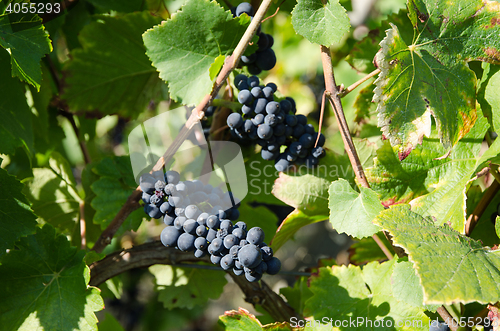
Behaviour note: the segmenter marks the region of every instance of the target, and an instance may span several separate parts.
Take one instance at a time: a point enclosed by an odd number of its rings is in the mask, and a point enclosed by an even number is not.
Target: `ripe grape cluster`
[[[281,267],[281,262],[274,256],[271,248],[264,243],[264,231],[258,227],[254,227],[248,230],[245,222],[240,221],[233,224],[239,217],[238,202],[231,192],[223,193],[220,188],[213,187],[209,184],[205,185],[200,181],[180,181],[180,174],[174,171],[168,171],[164,174],[160,172],[141,176],[140,185],[143,192],[142,198],[145,203],[144,211],[151,217],[156,218],[163,217],[164,222],[167,226],[162,232],[160,238],[162,243],[167,247],[174,247],[182,251],[194,251],[195,257],[200,258],[210,254],[210,261],[225,270],[232,269],[236,275],[245,274],[246,279],[251,282],[258,281],[264,272],[271,274],[277,274]]]
[[[234,84],[239,89],[238,100],[241,105],[241,112],[234,112],[228,116],[227,123],[233,136],[245,140],[253,140],[262,147],[261,155],[264,160],[275,160],[275,168],[279,171],[284,171],[288,169],[294,164],[305,164],[309,167],[314,167],[319,163],[319,159],[325,155],[324,149],[325,137],[321,134],[317,133],[312,125],[307,123],[307,118],[303,115],[296,115],[296,106],[294,100],[289,97],[277,102],[274,97],[277,87],[274,83],[270,83],[265,86],[260,85],[259,77],[240,74],[235,77]],[[286,146],[285,150],[281,153],[281,146]],[[317,147],[314,145],[319,135]]]
[[[258,49],[255,53],[247,56],[243,55],[241,58],[241,63],[243,66],[247,66],[248,72],[253,75],[258,75],[264,70],[271,70],[276,64],[277,59],[275,53],[271,48],[275,42],[271,35],[261,32],[259,27],[258,34],[259,38],[257,43]],[[233,16],[237,17],[244,13],[253,18],[254,10],[250,3],[243,2],[232,10]]]

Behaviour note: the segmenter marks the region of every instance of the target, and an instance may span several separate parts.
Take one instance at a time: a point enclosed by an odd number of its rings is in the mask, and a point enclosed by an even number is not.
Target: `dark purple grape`
[[[177,241],[177,247],[182,251],[192,251],[195,249],[194,244],[196,237],[193,235],[188,233],[184,233],[179,236],[179,237]]]
[[[257,53],[257,58],[255,63],[260,69],[265,70],[271,70],[275,66],[277,61],[276,56],[273,50],[269,48]]]
[[[272,127],[266,124],[262,124],[258,127],[257,131],[258,137],[265,140],[269,140],[272,136],[273,134],[273,130]]]
[[[222,268],[222,269],[227,270],[233,267],[234,265],[234,261],[232,257],[228,254],[221,258],[220,264]]]
[[[261,252],[259,247],[253,244],[249,244],[244,246],[239,250],[238,255],[238,259],[241,264],[245,267],[249,268],[253,268],[257,266],[262,261]]]
[[[176,185],[180,180],[180,176],[178,172],[174,171],[167,171],[164,177],[167,183]]]
[[[269,114],[277,114],[280,110],[280,105],[278,102],[272,101],[266,105],[266,112]]]
[[[249,105],[253,100],[253,96],[252,96],[250,91],[248,90],[241,90],[238,95],[238,100],[241,104],[245,104]]]
[[[247,233],[246,240],[251,244],[258,245],[264,241],[265,235],[263,230],[259,227],[252,227]]]
[[[254,75],[255,76],[252,76],[248,77],[247,81],[249,86],[253,88],[254,87],[259,86],[260,82],[259,78],[258,77]]]
[[[267,261],[267,273],[271,275],[275,275],[276,274],[280,271],[281,267],[281,263],[280,260],[275,257],[273,257]]]
[[[199,237],[195,239],[194,244],[195,248],[199,250],[206,250],[208,246],[208,243],[206,239],[202,237]]]
[[[184,232],[192,234],[196,234],[196,230],[199,225],[194,219],[187,219],[183,224],[183,228]]]
[[[236,16],[239,16],[245,13],[249,16],[253,16],[254,14],[254,10],[251,4],[247,2],[242,2],[236,7],[236,11],[235,12]]]
[[[167,247],[174,247],[177,245],[177,241],[181,233],[179,230],[172,226],[168,226],[162,230],[160,237],[162,244]]]
[[[220,265],[221,256],[215,255],[211,255],[210,259],[212,263],[216,265]]]
[[[232,129],[238,128],[242,126],[243,124],[243,120],[242,116],[238,113],[231,113],[227,118],[227,125]]]

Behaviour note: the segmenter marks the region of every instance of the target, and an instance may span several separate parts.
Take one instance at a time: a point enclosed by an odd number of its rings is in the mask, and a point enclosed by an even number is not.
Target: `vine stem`
[[[184,252],[163,246],[160,241],[143,244],[135,247],[110,254],[103,259],[90,265],[91,277],[89,285],[94,286],[98,286],[107,280],[131,269],[148,267],[157,264],[171,265],[175,266],[182,267],[184,263],[193,263],[202,261],[210,263],[208,257],[200,259],[196,258],[191,252]],[[281,296],[276,293],[263,281],[253,283],[249,283],[244,276],[236,276],[233,272],[228,272],[234,281],[240,288],[245,295],[245,300],[253,305],[260,304],[276,321],[289,321],[293,317],[301,317]]]
[[[211,93],[206,95],[201,102],[192,112],[190,116],[171,145],[167,149],[163,156],[159,159],[153,168],[151,172],[162,170],[166,163],[168,163],[178,149],[186,139],[193,128],[204,116],[205,110],[215,98],[232,71],[236,66],[256,32],[261,21],[273,0],[263,0],[246,31],[240,40],[232,55],[226,58],[223,66],[217,77],[212,89]],[[120,227],[131,212],[138,208],[141,195],[140,187],[137,187],[134,192],[130,195],[125,203],[107,228],[103,231],[92,249],[100,253],[108,245],[116,232]]]
[[[339,95],[340,98],[344,97],[355,89],[360,85],[376,75],[381,71],[380,69],[376,69],[364,77],[359,80],[348,87],[340,90]]]

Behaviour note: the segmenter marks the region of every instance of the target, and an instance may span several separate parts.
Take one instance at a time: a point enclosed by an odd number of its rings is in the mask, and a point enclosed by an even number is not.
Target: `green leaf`
[[[348,158],[344,155],[338,155],[331,151],[327,151],[326,157],[321,160],[321,164],[313,170],[303,170],[307,167],[299,167],[299,171],[295,173],[289,172],[288,174],[280,173],[279,177],[275,182],[272,192],[277,198],[311,216],[320,215],[329,216],[328,199],[328,190],[331,182],[339,178],[344,178],[351,181],[354,176]]]
[[[137,11],[141,11],[145,9],[145,1],[141,0],[130,0],[126,1],[118,0],[89,0],[89,2],[105,11],[111,11],[111,10],[124,13],[129,13]]]
[[[394,244],[403,248],[413,263],[424,291],[424,304],[450,304],[454,302],[468,303],[476,301],[482,303],[496,302],[500,294],[498,284],[500,280],[500,251],[494,251],[487,247],[483,247],[480,242],[460,234],[446,224],[438,227],[431,221],[410,210],[408,205],[398,205],[382,212],[374,221],[393,236]]]
[[[52,152],[47,168],[33,168],[34,177],[24,181],[26,188],[24,192],[32,204],[32,208],[37,215],[45,222],[65,231],[66,234],[70,234],[79,220],[80,206],[81,199],[76,188],[76,183],[70,166],[66,159],[56,152]]]
[[[498,237],[500,238],[500,227],[499,216],[497,216],[495,220],[495,231]]]
[[[309,288],[308,283],[308,278],[304,277],[300,277],[294,283],[293,287],[284,287],[280,289],[280,293],[286,298],[288,304],[293,307],[298,314],[302,315],[304,310],[305,302],[308,299],[313,295]]]
[[[369,237],[370,238],[365,238],[353,244],[349,249],[349,258],[352,263],[358,265],[373,261],[379,261],[386,260],[387,256],[383,252],[373,238]],[[378,235],[379,238],[390,251],[393,257],[395,253],[391,244],[381,232]]]
[[[391,283],[391,279],[396,259],[384,263],[372,262],[361,268],[354,265],[326,267],[320,268],[318,274],[312,276],[310,280],[310,289],[314,295],[306,303],[306,311],[312,315],[315,320],[328,319],[332,318],[337,321],[345,321],[361,319],[374,321],[378,319],[392,322],[393,327],[375,328],[362,323],[342,328],[352,330],[429,330],[429,319],[424,313],[422,309],[414,307],[394,297]],[[402,321],[412,321],[411,328],[398,327],[396,323]]]
[[[116,319],[114,316],[109,313],[105,312],[104,319],[100,320],[99,319],[98,330],[101,331],[124,331],[123,327],[121,325]]]
[[[226,313],[219,317],[219,324],[222,324],[225,328],[226,331],[263,331],[261,330],[270,331],[288,331],[297,330],[294,328],[292,328],[288,322],[278,322],[262,326],[259,320],[252,314],[240,307],[238,311],[233,310],[224,312]]]
[[[248,16],[244,15],[234,19],[229,11],[225,11],[217,2],[205,0],[188,0],[181,10],[170,19],[144,33],[143,37],[147,50],[147,54],[159,72],[162,79],[168,82],[171,98],[183,104],[190,105],[198,104],[206,94],[211,92],[213,82],[210,78],[209,70],[216,59],[222,55],[226,56],[231,54],[245,31],[250,21]]]
[[[387,142],[378,150],[374,167],[366,169],[366,175],[372,189],[378,193],[383,205],[388,206],[398,203],[410,202],[414,210],[424,216],[434,216],[440,224],[449,222],[453,228],[462,233],[465,229],[466,189],[470,186],[477,167],[483,161],[479,156],[484,135],[488,126],[486,119],[479,113],[479,117],[474,127],[456,146],[448,157],[444,159],[436,159],[446,153],[435,132],[419,146],[403,161],[399,161],[397,154],[397,147],[392,148]]]
[[[496,63],[500,62],[500,25],[496,24],[499,17],[498,3],[479,0],[456,1],[451,3],[445,0],[411,0],[408,5],[410,20],[414,27],[414,34],[412,38],[399,32],[400,25],[392,25],[381,45],[382,51],[376,57],[381,73],[376,82],[375,100],[378,104],[379,125],[393,146],[400,145],[398,158],[403,159],[421,142],[424,135],[429,136],[432,124],[431,114],[434,118],[440,140],[446,150],[450,150],[472,127],[476,119],[475,91],[476,81],[475,75],[467,66],[465,61],[478,60]]]
[[[104,230],[111,222],[121,208],[138,185],[135,183],[129,157],[124,156],[122,157],[106,158],[93,166],[92,171],[101,177],[92,184],[91,189],[97,195],[92,199],[91,206],[96,212],[94,216],[93,222],[100,225]],[[128,230],[136,231],[146,215],[141,207],[131,213],[120,228],[118,232],[120,234]]]
[[[0,280],[2,284],[0,288],[0,324],[5,331],[22,330],[38,331],[47,330],[77,330],[84,331],[97,330],[97,319],[94,312],[105,308],[98,288],[89,287],[90,271],[83,261],[85,252],[72,247],[65,236],[56,234],[54,228],[49,225],[37,230],[36,234],[21,239],[17,244],[18,250],[13,250],[6,254],[0,266]]]
[[[210,80],[215,80],[223,65],[226,58],[225,55],[221,55],[217,57],[211,65],[209,70]]]
[[[240,307],[239,311],[232,310],[225,312],[225,314],[219,317],[219,321],[225,326],[225,330],[230,331],[259,331],[263,330],[262,326],[258,319],[253,315],[246,310]]]
[[[500,95],[497,93],[500,89],[500,66],[496,65],[485,64],[483,75],[477,97],[483,111],[485,115],[488,119],[493,131],[500,131]]]
[[[83,48],[74,49],[71,53],[71,58],[64,67],[66,87],[63,96],[71,109],[77,111],[91,111],[98,110],[103,114],[119,114],[126,117],[136,117],[144,110],[151,100],[158,100],[162,83],[146,55],[141,36],[143,32],[160,22],[159,18],[151,15],[147,12],[139,12],[116,17],[106,16],[98,16],[98,20],[87,25],[79,34],[79,40]]]
[[[303,36],[311,42],[321,45],[329,46],[340,42],[345,34],[350,30],[350,22],[345,9],[337,0],[299,0],[292,12],[292,23],[294,28],[297,33]]]
[[[395,266],[391,279],[392,279],[392,288],[394,296],[397,300],[402,301],[412,306],[430,310],[435,312],[439,305],[423,305],[423,290],[418,277],[412,263],[407,261],[398,261]]]
[[[376,109],[376,105],[372,102],[373,96],[372,86],[370,84],[364,88],[360,90],[352,107],[355,109],[355,117],[354,121],[359,124],[366,120],[370,117],[370,113],[374,113],[375,109]]]
[[[11,56],[12,77],[16,76],[34,86],[39,90],[42,78],[40,63],[42,57],[46,54],[52,52],[52,46],[39,17],[35,14],[12,13],[7,15],[0,15],[0,46],[8,50]]]
[[[265,235],[265,240],[266,242],[272,238],[277,229],[278,218],[277,215],[270,210],[265,206],[254,206],[248,203],[243,202],[238,209],[240,213],[240,219],[245,220],[249,229],[252,227],[260,227],[264,231]]]
[[[345,179],[340,179],[331,183],[329,190],[330,221],[334,229],[340,233],[344,233],[357,238],[362,238],[371,236],[379,231],[379,227],[373,224],[372,221],[384,208],[379,201],[376,193],[368,188],[361,187],[359,193],[352,189],[349,183]]]
[[[2,120],[0,123],[0,153],[7,154],[14,154],[16,147],[25,147],[26,150],[33,151],[33,132],[31,120],[32,115],[26,101],[25,92],[23,84],[16,79],[11,77],[7,51],[0,49],[0,112],[2,115]]]
[[[275,234],[270,243],[270,245],[275,252],[284,245],[287,241],[293,237],[295,233],[303,227],[307,225],[325,220],[329,217],[325,215],[308,216],[299,209],[296,209],[288,215],[278,228]]]
[[[0,259],[6,252],[6,250],[13,247],[15,242],[21,237],[34,233],[37,225],[36,218],[29,206],[28,201],[22,193],[23,185],[13,176],[9,175],[7,171],[0,168],[0,197],[0,224]],[[2,160],[0,157],[0,164]]]
[[[224,276],[224,272],[215,270],[205,270],[194,268],[184,268],[165,265],[154,265],[148,269],[156,278],[157,289],[159,292],[159,300],[163,303],[164,307],[169,309],[178,308],[187,308],[189,309],[206,304],[209,299],[215,299],[220,296],[227,281]]]

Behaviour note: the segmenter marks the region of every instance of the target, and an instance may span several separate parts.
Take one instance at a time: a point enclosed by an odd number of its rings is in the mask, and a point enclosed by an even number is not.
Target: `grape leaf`
[[[252,314],[245,309],[239,307],[238,311],[233,310],[224,312],[226,313],[219,317],[219,323],[224,325],[226,331],[263,331],[261,330],[270,331],[291,331],[296,329],[292,328],[288,322],[278,322],[270,324],[262,325],[258,319]]]
[[[210,78],[209,70],[217,71],[221,68],[211,67],[217,58],[222,55],[227,56],[233,51],[247,27],[250,21],[249,17],[245,15],[233,19],[232,15],[229,11],[225,11],[217,2],[205,0],[188,0],[181,10],[170,19],[144,33],[143,37],[147,50],[147,54],[159,72],[162,79],[168,82],[170,95],[172,99],[187,105],[197,105],[205,95],[211,92],[213,82]],[[219,60],[218,65],[223,65]]]
[[[300,166],[295,173],[289,172],[288,174],[280,173],[279,177],[275,182],[272,192],[277,198],[283,201],[287,204],[301,210],[304,213],[311,216],[320,215],[329,216],[328,201],[328,191],[331,181],[341,178],[352,180],[354,175],[348,159],[345,155],[338,155],[331,151],[327,151],[326,157],[321,160],[319,165],[310,171],[306,166]]]
[[[0,46],[8,50],[11,58],[12,76],[16,76],[23,81],[25,81],[34,86],[39,90],[42,78],[40,63],[41,58],[46,54],[52,52],[52,46],[39,17],[35,14],[13,13],[6,15],[0,15]]]
[[[89,0],[93,5],[102,9],[106,11],[110,11],[113,10],[119,12],[126,13],[130,13],[136,11],[140,11],[145,9],[145,1],[141,0],[130,0],[126,1],[118,0]]]
[[[406,261],[398,261],[395,266],[391,277],[392,283],[392,288],[394,296],[397,300],[402,301],[412,306],[421,308],[435,312],[439,305],[423,305],[423,292],[422,287],[420,284],[418,276],[413,268],[413,263]]]
[[[397,154],[398,147],[392,147],[386,142],[377,152],[377,156],[374,167],[366,169],[366,175],[372,189],[378,193],[383,205],[388,206],[398,203],[410,202],[414,210],[425,216],[434,216],[440,224],[449,222],[453,228],[462,233],[465,229],[466,188],[471,184],[477,166],[484,161],[479,156],[484,135],[488,126],[486,119],[478,112],[479,118],[473,128],[456,146],[448,157],[444,159],[435,159],[447,152],[437,138],[437,134],[433,133],[430,138],[425,138],[422,143],[403,161],[399,161]]]
[[[293,237],[295,233],[303,227],[307,225],[325,220],[329,217],[325,215],[319,215],[311,216],[307,215],[299,209],[296,209],[292,212],[285,218],[276,231],[276,233],[272,239],[270,245],[275,252],[284,245],[287,241]]]
[[[288,304],[293,307],[298,314],[302,315],[305,303],[305,301],[311,297],[313,293],[309,290],[308,283],[308,278],[304,277],[300,277],[294,283],[293,287],[284,287],[280,289],[280,294],[285,296]]]
[[[500,97],[498,93],[500,89],[500,66],[496,65],[485,64],[483,75],[477,97],[483,111],[485,115],[488,119],[493,131],[500,131]]]
[[[446,224],[438,227],[433,222],[410,210],[409,205],[396,205],[381,213],[373,222],[390,232],[393,237],[394,244],[403,248],[413,263],[424,291],[424,304],[450,304],[454,302],[468,303],[476,301],[481,303],[496,302],[500,294],[498,284],[500,280],[500,251],[494,251],[487,247],[483,247],[480,242],[460,234]],[[438,272],[440,277],[435,277]]]
[[[349,253],[349,259],[351,263],[358,265],[365,264],[366,262],[387,260],[387,256],[386,256],[372,237],[368,237],[370,238],[365,238],[355,243],[348,249]],[[391,244],[381,232],[378,235],[379,238],[390,251],[393,256],[395,253]]]
[[[209,299],[216,299],[222,294],[224,286],[227,282],[222,271],[212,270],[204,270],[193,268],[184,268],[165,265],[154,265],[149,268],[150,272],[154,275],[156,279],[157,289],[159,293],[159,300],[163,303],[164,307],[169,309],[178,308],[187,308],[189,309],[206,304]]]
[[[277,215],[270,210],[264,206],[257,206],[242,202],[238,210],[240,213],[240,219],[245,220],[249,229],[256,226],[261,228],[264,232],[266,236],[264,241],[271,240],[271,235],[275,233],[277,228],[278,219]]]
[[[66,234],[71,234],[74,229],[75,224],[79,221],[80,203],[82,200],[77,192],[76,183],[70,166],[66,160],[57,152],[52,152],[50,160],[47,168],[33,168],[34,177],[23,181],[27,188],[23,191],[32,204],[32,208],[37,215],[45,222],[64,230]]]
[[[13,154],[17,147],[25,147],[28,151],[33,151],[33,133],[31,119],[31,112],[27,104],[23,84],[16,79],[11,77],[7,51],[0,49],[0,112],[2,115],[2,120],[0,123],[0,153],[9,154]]]
[[[94,312],[105,308],[98,288],[88,286],[90,275],[89,269],[83,261],[85,252],[72,247],[65,236],[56,234],[54,228],[47,224],[43,228],[39,228],[36,234],[21,239],[16,245],[19,249],[11,251],[5,255],[0,266],[0,281],[2,285],[0,289],[0,324],[3,330],[9,331],[14,330],[77,330],[84,331],[97,330],[97,319]]]
[[[4,255],[7,249],[13,247],[14,243],[21,237],[34,233],[37,225],[36,218],[29,206],[28,201],[22,193],[23,185],[13,176],[9,175],[7,171],[0,168],[0,197],[0,213],[2,221],[0,223],[0,258]],[[0,164],[2,160],[0,157]]]
[[[100,225],[104,230],[111,222],[121,208],[125,203],[130,195],[136,188],[137,184],[135,183],[129,157],[123,156],[124,157],[105,158],[100,162],[93,166],[92,171],[101,177],[91,184],[91,189],[96,195],[92,200],[91,205],[95,212],[93,222]],[[137,230],[145,216],[143,209],[139,208],[131,213],[120,228],[118,232],[120,234],[128,230]]]
[[[311,42],[321,45],[329,46],[340,42],[345,34],[350,30],[350,22],[345,9],[337,0],[327,0],[324,2],[321,0],[299,0],[292,12],[292,24],[296,32],[304,37]]]
[[[63,96],[71,109],[75,111],[93,111],[97,109],[101,114],[119,114],[126,117],[137,117],[151,101],[159,98],[162,83],[146,55],[141,36],[147,29],[160,22],[159,18],[151,15],[147,12],[138,12],[115,17],[107,16],[98,16],[98,20],[87,25],[79,34],[79,40],[83,48],[74,49],[71,53],[71,58],[64,66],[65,81],[66,85]]]
[[[414,27],[414,36],[410,39],[399,32],[400,25],[392,25],[381,45],[382,51],[376,57],[381,73],[376,81],[375,100],[378,104],[379,125],[393,146],[399,145],[399,159],[404,159],[421,142],[424,135],[429,136],[432,124],[431,116],[434,117],[440,141],[448,152],[471,128],[476,120],[475,90],[476,82],[475,74],[467,67],[465,61],[479,60],[494,63],[500,62],[500,45],[499,4],[491,1],[473,0],[449,2],[445,0],[410,0],[408,6],[410,20]]]
[[[379,231],[379,227],[373,224],[372,221],[384,208],[379,201],[376,193],[372,189],[361,187],[359,193],[352,189],[349,183],[345,179],[340,179],[331,183],[329,190],[330,221],[334,229],[340,233],[344,233],[357,238],[362,238],[371,236]]]
[[[417,308],[398,300],[394,297],[391,283],[391,279],[396,259],[384,263],[372,262],[361,268],[353,265],[343,266],[323,267],[319,269],[319,273],[314,275],[310,279],[310,286],[313,296],[306,301],[306,314],[312,314],[315,320],[320,320],[325,317],[329,319],[335,317],[335,321],[347,321],[349,327],[344,327],[340,330],[410,330],[410,328],[398,326],[396,322],[407,321],[412,321],[411,330],[428,330],[429,319],[424,313],[423,309]],[[392,323],[392,327],[371,327],[367,324],[360,323],[353,326],[349,324],[349,319],[357,321],[374,320],[377,319]]]
[[[377,106],[372,102],[373,94],[372,87],[369,85],[364,88],[360,90],[352,107],[355,109],[355,117],[354,121],[359,124],[366,120],[370,117],[370,113],[374,112]]]

